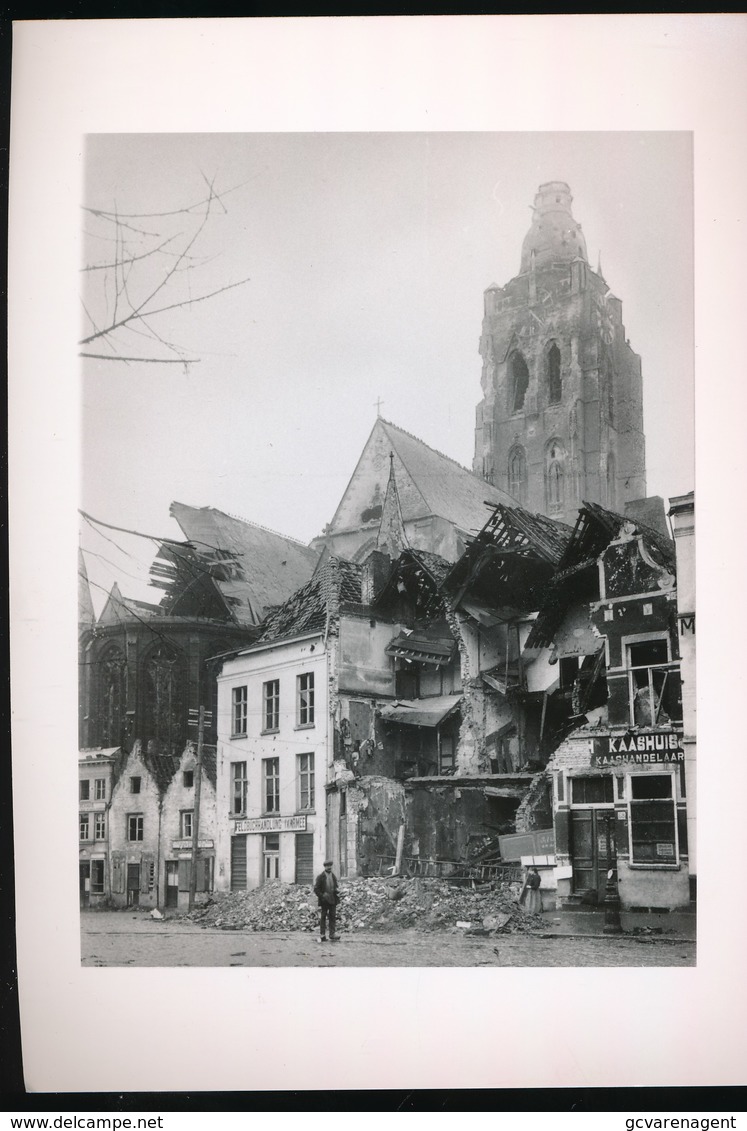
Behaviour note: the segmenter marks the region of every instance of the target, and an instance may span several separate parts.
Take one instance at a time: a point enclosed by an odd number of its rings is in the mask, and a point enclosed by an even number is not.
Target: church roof
[[[239,625],[258,625],[271,607],[281,604],[312,576],[319,554],[299,541],[209,507],[197,508],[174,502],[169,510],[204,564],[209,564],[211,575],[233,618]]]
[[[431,447],[410,433],[380,418],[377,423],[384,431],[392,446],[414,483],[431,513],[447,520],[456,527],[468,533],[482,529],[486,520],[486,503],[494,506],[500,503],[512,504],[513,500],[505,493],[477,476],[454,460]]]

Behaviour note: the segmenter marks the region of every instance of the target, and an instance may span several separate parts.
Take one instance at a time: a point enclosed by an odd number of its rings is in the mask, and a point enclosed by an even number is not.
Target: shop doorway
[[[179,880],[178,871],[178,860],[170,860],[166,862],[166,895],[165,904],[166,908],[174,908],[178,907]]]
[[[614,864],[614,827],[609,832],[611,847],[608,855],[608,821],[614,821],[614,808],[574,810],[571,815],[571,830],[573,881],[574,894],[581,897],[582,902],[594,905],[601,904],[604,898],[608,871]]]
[[[80,902],[80,907],[83,908],[88,906],[90,902],[90,861],[80,861],[79,866]]]
[[[140,882],[140,864],[127,864],[127,907],[139,906]]]

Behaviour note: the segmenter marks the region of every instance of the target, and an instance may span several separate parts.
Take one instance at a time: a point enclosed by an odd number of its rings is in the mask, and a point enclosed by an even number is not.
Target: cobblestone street
[[[485,938],[465,936],[462,932],[424,933],[414,930],[385,933],[361,932],[343,934],[339,942],[320,944],[312,933],[231,931],[201,928],[180,919],[155,921],[146,916],[120,912],[89,912],[81,915],[81,950],[83,966],[178,967],[271,967],[316,966],[373,967],[385,966],[444,967],[504,966],[517,967],[603,967],[695,966],[696,950],[694,941],[661,937],[541,937],[519,934]]]

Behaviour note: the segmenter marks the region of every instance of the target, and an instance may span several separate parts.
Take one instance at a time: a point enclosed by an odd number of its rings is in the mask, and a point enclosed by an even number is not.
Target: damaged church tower
[[[541,185],[534,201],[532,223],[522,245],[520,273],[502,287],[491,285],[485,292],[481,340],[483,398],[476,411],[474,472],[530,510],[573,524],[580,505],[586,500],[623,512],[626,502],[646,496],[641,364],[625,337],[621,301],[612,294],[599,268],[594,272],[588,263],[584,236],[571,211],[572,198],[569,186],[559,180]]]

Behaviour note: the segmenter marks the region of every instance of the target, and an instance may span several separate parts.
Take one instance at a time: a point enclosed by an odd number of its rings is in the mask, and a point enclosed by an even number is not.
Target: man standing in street
[[[326,931],[327,919],[329,919],[329,937],[332,942],[336,942],[338,938],[336,931],[336,907],[339,901],[339,888],[338,879],[332,871],[332,861],[328,860],[324,862],[324,870],[316,879],[314,886],[314,892],[317,897],[321,911],[320,928],[320,942],[326,942]]]

